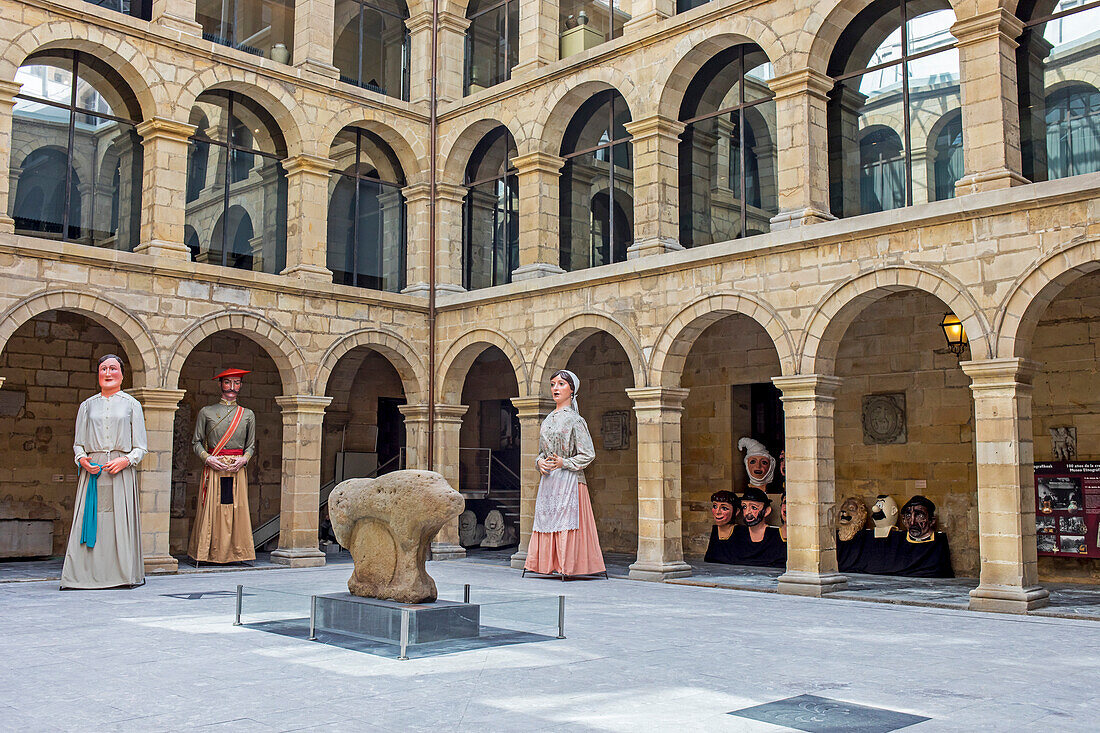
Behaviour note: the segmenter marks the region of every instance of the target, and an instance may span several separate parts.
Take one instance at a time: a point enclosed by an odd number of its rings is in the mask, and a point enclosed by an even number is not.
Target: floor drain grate
[[[782,726],[809,733],[824,733],[843,730],[847,733],[886,733],[924,721],[929,718],[891,710],[866,706],[813,695],[802,695],[730,712],[731,715]]]

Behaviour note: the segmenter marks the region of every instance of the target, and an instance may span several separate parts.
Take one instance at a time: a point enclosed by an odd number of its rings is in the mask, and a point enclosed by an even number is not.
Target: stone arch
[[[800,346],[802,374],[832,374],[841,339],[854,319],[871,303],[888,294],[912,289],[922,291],[935,296],[948,306],[963,323],[969,342],[972,359],[985,359],[991,356],[990,328],[986,317],[973,297],[959,281],[947,274],[916,266],[897,266],[880,269],[865,273],[834,287],[815,308],[807,322]]]
[[[582,104],[595,93],[609,89],[617,91],[624,99],[631,114],[631,120],[641,119],[652,114],[655,102],[646,100],[645,96],[625,73],[611,66],[599,66],[586,68],[568,79],[556,83],[543,103],[542,108],[551,110],[541,125],[535,125],[530,139],[517,140],[517,144],[524,143],[518,152],[522,155],[540,150],[555,155],[559,154],[566,127]]]
[[[0,351],[4,348],[11,336],[23,323],[40,314],[53,310],[73,312],[89,318],[110,331],[124,349],[134,387],[155,386],[161,379],[161,366],[155,342],[150,332],[140,318],[122,306],[100,296],[74,290],[52,290],[31,295],[12,305],[0,317]]]
[[[599,331],[605,332],[615,340],[627,355],[634,377],[635,387],[648,386],[646,359],[637,339],[621,322],[606,314],[587,312],[568,317],[553,328],[536,353],[532,369],[531,394],[537,393],[556,369],[564,368],[571,354],[586,338]]]
[[[317,154],[323,157],[328,157],[330,149],[338,133],[345,128],[351,126],[360,127],[377,135],[392,149],[402,167],[406,182],[413,183],[426,177],[426,165],[427,153],[420,141],[422,137],[411,129],[401,130],[407,124],[401,119],[386,111],[355,106],[343,109],[331,116],[319,134],[317,143],[318,149]]]
[[[1005,358],[1012,357],[1026,357],[1030,355],[1032,338],[1039,321],[1049,305],[1066,287],[1084,275],[1100,270],[1100,240],[1094,240],[1068,245],[1036,263],[1016,279],[997,313],[995,321],[997,337],[996,356]]]
[[[326,394],[328,383],[333,371],[341,358],[349,352],[359,347],[368,347],[382,355],[394,367],[401,379],[406,398],[411,405],[425,401],[426,377],[423,363],[410,346],[396,334],[382,329],[366,328],[341,337],[328,348],[320,362],[320,366],[313,382],[313,394],[320,395]]]
[[[327,147],[320,153],[314,147],[322,144],[311,133],[308,140],[303,138],[302,131],[310,128],[309,121],[301,117],[305,110],[284,87],[251,71],[242,71],[220,64],[207,69],[191,78],[182,89],[172,115],[172,119],[188,119],[196,100],[202,93],[220,89],[236,92],[255,101],[271,115],[283,136],[287,146],[287,156],[291,157],[304,153],[319,154],[327,153]]]
[[[279,371],[284,394],[309,394],[310,382],[307,375],[306,362],[299,347],[291,337],[271,321],[251,313],[242,311],[228,311],[206,317],[186,329],[172,347],[162,380],[165,388],[176,389],[185,361],[194,349],[207,337],[222,331],[231,331],[247,337],[259,344],[274,361]]]
[[[730,315],[739,314],[749,317],[764,329],[770,337],[778,355],[782,376],[794,374],[797,363],[793,339],[789,329],[772,306],[754,296],[744,293],[723,293],[703,297],[690,304],[676,314],[660,333],[651,356],[650,383],[656,386],[678,387],[687,357],[696,340],[710,325]]]
[[[509,115],[501,115],[502,119],[498,119],[494,116],[483,116],[469,123],[451,139],[442,140],[440,159],[443,163],[441,181],[453,185],[462,185],[466,167],[475,148],[485,135],[499,127],[505,127],[518,147],[519,135],[522,131],[514,117]]]
[[[39,51],[63,49],[81,51],[97,58],[112,67],[123,79],[137,99],[144,121],[159,116],[168,116],[152,90],[163,87],[164,82],[161,76],[149,62],[147,56],[128,43],[124,36],[106,33],[97,25],[57,20],[38,26],[26,31],[11,41],[0,57],[0,79],[14,80],[16,72],[29,56]]]
[[[512,340],[500,332],[490,329],[477,329],[464,334],[449,346],[441,361],[437,372],[441,377],[437,393],[442,404],[461,404],[462,392],[466,376],[477,357],[488,347],[495,346],[505,354],[514,370],[520,396],[526,396],[529,383],[527,365],[518,348]]]

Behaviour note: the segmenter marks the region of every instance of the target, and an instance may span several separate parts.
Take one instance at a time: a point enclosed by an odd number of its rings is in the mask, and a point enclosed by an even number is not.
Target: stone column
[[[403,414],[406,433],[406,448],[405,469],[428,469],[427,451],[428,421],[428,404],[401,405],[398,409]]]
[[[338,78],[339,72],[333,63],[334,29],[335,19],[335,0],[294,0],[294,30],[292,54],[293,66],[331,78]]]
[[[184,242],[189,139],[195,130],[194,126],[168,119],[155,117],[136,126],[136,131],[143,140],[143,163],[140,240],[134,252],[188,261],[192,255]]]
[[[280,524],[279,547],[271,555],[272,562],[297,567],[312,567],[325,565],[325,556],[318,548],[320,473],[320,466],[324,411],[333,398],[309,395],[290,395],[275,397],[282,410],[283,425],[282,444],[282,487],[280,503]]]
[[[140,494],[141,542],[146,573],[176,572],[179,562],[170,555],[169,537],[171,517],[172,475],[175,415],[179,403],[186,391],[151,388],[132,388],[127,392],[141,403],[144,416],[148,441],[148,453],[137,468]]]
[[[402,292],[427,298],[430,290],[429,279],[429,265],[430,187],[428,183],[415,183],[404,187],[401,191],[406,203],[406,286]]]
[[[826,115],[827,96],[833,86],[832,79],[811,69],[802,69],[773,79],[768,83],[775,95],[777,130],[777,192],[778,214],[771,219],[771,230],[780,230],[834,219],[829,210],[829,184],[828,135]]]
[[[435,409],[435,453],[434,470],[441,474],[453,488],[460,491],[460,432],[463,418],[469,407],[465,405],[456,405],[436,404]],[[459,544],[458,527],[457,517],[439,531],[432,541],[432,560],[460,559],[466,556],[466,550]]]
[[[288,194],[287,211],[287,240],[286,267],[281,274],[303,280],[332,282],[333,276],[327,265],[327,230],[330,176],[336,164],[334,160],[304,154],[282,161],[286,173]]]
[[[513,77],[523,74],[534,73],[538,69],[559,59],[559,0],[519,0],[519,61],[512,71]]]
[[[951,27],[959,53],[964,141],[964,175],[956,184],[956,194],[961,195],[1029,183],[1022,175],[1022,164],[1016,72],[1016,40],[1022,32],[1023,24],[1008,10],[998,9],[959,20]]]
[[[634,221],[633,243],[627,250],[628,259],[683,249],[679,241],[678,198],[679,152],[680,136],[686,127],[683,122],[656,115],[626,123],[625,128],[632,138],[634,167],[633,174]]]
[[[152,0],[151,7],[151,21],[158,24],[163,28],[180,34],[198,37],[202,37],[202,27],[196,20],[196,0]]]
[[[558,156],[539,151],[513,158],[512,163],[516,167],[519,190],[519,266],[512,274],[512,281],[532,279],[564,272],[560,265],[559,216],[559,176],[564,160]]]
[[[437,182],[436,191],[436,285],[437,293],[454,292],[464,292],[463,281],[463,203],[467,190],[464,186],[455,185]],[[422,233],[424,243],[428,240],[427,226]],[[425,295],[427,283],[424,283]],[[427,272],[426,261],[424,267]]]
[[[779,577],[778,589],[780,593],[815,596],[846,589],[847,579],[838,572],[835,541],[835,472],[834,411],[835,395],[842,381],[834,376],[812,374],[773,378],[773,382],[781,391],[784,410],[788,515],[788,552],[787,571]]]
[[[520,509],[519,546],[517,552],[511,556],[511,567],[518,569],[523,569],[527,557],[533,522],[535,501],[541,475],[535,463],[539,452],[539,438],[542,421],[556,408],[552,399],[536,396],[510,398],[513,405],[517,409],[520,426],[520,444],[521,448],[520,467]]]
[[[1032,422],[1032,381],[1039,364],[1018,357],[964,362],[960,366],[970,378],[974,404],[980,560],[980,585],[970,592],[970,608],[976,610],[1022,613],[1047,605],[1049,592],[1038,585],[1035,515]]]
[[[463,83],[463,70],[465,50],[465,32],[471,21],[463,17],[442,10],[439,14],[436,97],[441,104],[462,99]],[[410,35],[410,51],[412,75],[410,81],[410,102],[429,104],[431,92],[431,37],[432,15],[430,10],[409,18],[406,22]]]
[[[635,0],[629,5],[632,15],[631,19],[624,24],[624,35],[637,31],[646,32],[662,20],[671,17],[676,14],[676,5],[675,0]]]
[[[11,204],[9,200],[10,188],[12,177],[10,168],[12,164],[11,157],[12,146],[14,97],[21,90],[21,84],[0,79],[0,234],[14,232],[14,220],[10,217]]]
[[[637,418],[638,476],[638,548],[636,561],[630,565],[629,574],[631,579],[654,580],[689,576],[692,568],[683,560],[681,514],[681,419],[684,401],[689,393],[687,389],[657,387],[627,388],[626,393],[634,402],[634,410]]]

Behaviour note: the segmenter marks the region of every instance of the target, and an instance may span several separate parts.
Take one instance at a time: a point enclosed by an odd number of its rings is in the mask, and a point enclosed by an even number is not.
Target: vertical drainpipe
[[[427,466],[429,470],[435,470],[435,409],[436,375],[435,370],[436,340],[436,200],[437,174],[436,168],[437,146],[437,85],[439,0],[432,0],[431,52],[430,69],[430,95],[429,148],[428,164],[429,168],[429,204],[428,208],[429,222],[428,240],[429,251],[428,266],[429,270],[428,277],[429,290],[428,299],[428,365]]]

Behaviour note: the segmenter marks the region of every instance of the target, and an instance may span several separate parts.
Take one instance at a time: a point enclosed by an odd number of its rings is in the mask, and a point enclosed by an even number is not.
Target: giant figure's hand
[[[79,462],[82,468],[90,474],[95,475],[99,473],[103,468],[97,464],[93,464],[86,456],[80,458]]]
[[[227,462],[227,472],[233,474],[237,472],[247,464],[248,458],[242,455],[229,458]]]
[[[205,464],[208,467],[216,471],[223,472],[227,471],[228,469],[227,463],[225,462],[219,457],[211,455],[206,459]]]
[[[118,473],[131,465],[128,457],[124,456],[121,456],[108,462],[104,467],[108,472],[109,474],[114,475]]]

